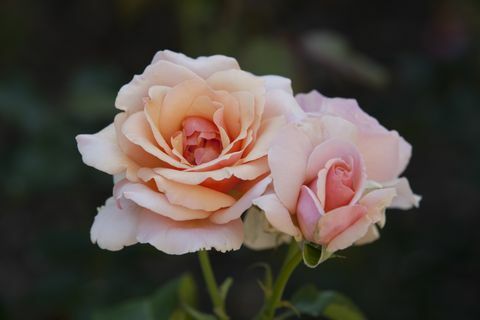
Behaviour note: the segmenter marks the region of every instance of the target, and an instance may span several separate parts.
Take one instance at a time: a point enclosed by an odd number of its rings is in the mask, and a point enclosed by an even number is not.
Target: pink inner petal
[[[215,159],[220,155],[222,148],[221,140],[218,128],[210,121],[200,117],[188,117],[182,122],[184,138],[183,156],[191,163],[197,165],[208,162]]]
[[[353,170],[352,165],[348,164],[344,161],[339,161],[331,166],[328,172],[326,182],[326,190],[325,211],[329,211],[342,206],[349,204],[355,193],[353,182]]]

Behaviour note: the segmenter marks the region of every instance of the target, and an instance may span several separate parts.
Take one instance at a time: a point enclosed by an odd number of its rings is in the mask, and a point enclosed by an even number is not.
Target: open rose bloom
[[[418,205],[419,197],[413,194],[407,180],[399,177],[407,165],[411,155],[411,146],[395,131],[389,131],[361,110],[355,100],[325,97],[315,91],[307,94],[299,94],[296,98],[305,114],[285,126],[274,140],[268,154],[268,161],[273,182],[264,195],[254,200],[254,204],[263,210],[269,228],[264,228],[264,235],[258,235],[262,230],[251,228],[257,234],[248,236],[247,244],[253,248],[265,248],[276,241],[275,231],[293,237],[298,241],[306,241],[323,247],[329,254],[356,244],[370,243],[379,237],[378,226],[382,228],[385,223],[385,209],[391,207],[406,209]],[[260,219],[256,219],[257,223],[264,225]],[[247,217],[247,221],[253,218]]]
[[[78,148],[86,164],[114,176],[113,196],[99,210],[91,230],[91,237],[102,249],[117,250],[136,243],[148,243],[169,254],[179,254],[212,248],[221,251],[238,249],[243,241],[242,213],[252,205],[252,201],[262,195],[271,182],[267,153],[272,141],[292,114],[302,112],[292,95],[289,79],[273,76],[259,77],[241,70],[235,59],[222,56],[201,57],[194,59],[169,51],[161,51],[156,54],[152,62],[143,72],[121,88],[115,102],[116,108],[120,110],[111,124],[96,134],[77,136]]]

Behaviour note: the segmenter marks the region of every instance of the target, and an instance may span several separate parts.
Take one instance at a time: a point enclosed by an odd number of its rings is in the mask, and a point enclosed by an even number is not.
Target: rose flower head
[[[264,212],[265,222],[257,218],[257,224],[266,225],[270,228],[250,229],[257,234],[247,234],[247,245],[253,248],[265,248],[275,243],[274,239],[286,240],[285,235],[293,237],[298,241],[320,246],[327,255],[355,244],[370,243],[379,237],[378,227],[385,225],[385,209],[392,207],[407,209],[418,204],[420,198],[413,194],[406,178],[398,178],[409,162],[412,147],[395,131],[389,131],[360,109],[355,100],[325,97],[315,91],[308,94],[300,94],[295,97],[305,113],[303,118],[292,121],[285,126],[274,140],[268,154],[268,160],[271,171],[272,185],[265,194],[252,202]],[[247,215],[247,221],[254,219],[249,215],[257,215],[262,213],[252,212]],[[281,232],[284,237],[279,237],[272,231]]]
[[[194,59],[172,51],[159,51],[141,75],[137,75],[120,89],[114,104],[119,111],[112,124],[95,134],[77,136],[78,147],[84,163],[114,176],[113,196],[99,210],[91,230],[91,239],[104,249],[115,250],[137,243],[148,243],[169,254],[179,254],[213,248],[220,251],[235,250],[241,246],[243,239],[242,213],[250,207],[253,199],[262,195],[271,181],[267,157],[268,147],[281,126],[303,112],[295,101],[288,79],[276,76],[259,77],[241,70],[235,59],[219,55]]]

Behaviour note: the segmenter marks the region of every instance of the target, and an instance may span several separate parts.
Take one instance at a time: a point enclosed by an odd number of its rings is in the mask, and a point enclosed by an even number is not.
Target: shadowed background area
[[[95,310],[137,296],[148,295],[165,282],[186,272],[193,272],[205,296],[196,255],[168,256],[146,245],[137,245],[114,253],[101,250],[89,241],[89,230],[97,209],[111,193],[112,177],[82,164],[74,139],[75,134],[96,132],[111,122],[116,111],[113,105],[117,90],[148,64],[157,50],[169,49],[193,56],[221,53],[237,58],[242,68],[260,74],[274,73],[292,78],[296,93],[316,88],[327,96],[356,97],[363,108],[387,127],[398,130],[413,146],[413,158],[406,172],[414,191],[424,196],[420,209],[403,212],[391,211],[380,241],[368,246],[352,248],[344,252],[346,259],[332,259],[315,270],[299,267],[287,289],[287,295],[303,283],[315,283],[319,288],[339,290],[352,298],[371,319],[479,319],[480,218],[480,4],[476,1],[334,1],[164,1],[142,0],[101,1],[53,1],[3,0],[0,6],[0,319],[90,319]],[[265,260],[278,269],[284,247],[273,251],[253,252],[246,249],[212,257],[219,278],[236,277],[227,303],[233,319],[249,319],[260,305],[262,295],[256,280],[262,271],[248,267]],[[209,310],[208,299],[202,297],[201,310]]]

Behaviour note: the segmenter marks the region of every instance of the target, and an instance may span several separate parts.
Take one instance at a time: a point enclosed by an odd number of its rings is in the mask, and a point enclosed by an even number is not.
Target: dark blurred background
[[[201,281],[196,255],[168,256],[146,245],[137,245],[114,253],[101,250],[89,241],[89,229],[97,209],[111,193],[112,178],[82,164],[74,139],[75,134],[96,132],[113,120],[116,91],[147,65],[157,50],[170,49],[194,56],[221,53],[236,57],[243,68],[259,74],[275,73],[292,78],[296,93],[315,88],[329,96],[356,97],[362,107],[386,126],[398,130],[413,146],[413,157],[406,174],[414,190],[424,196],[420,209],[403,212],[391,211],[380,242],[343,252],[348,259],[334,259],[313,270],[299,268],[287,289],[287,294],[303,283],[315,283],[322,289],[337,289],[351,297],[371,319],[480,319],[480,4],[476,1],[382,1],[271,1],[164,1],[142,0],[101,1],[57,1],[1,0],[0,6],[0,317],[4,319],[90,319],[93,311],[129,298],[149,294],[166,281],[190,270]],[[262,272],[247,268],[258,261],[271,262],[276,269],[281,261],[280,249],[264,252],[241,251],[212,256],[220,279],[232,274],[236,279],[228,301],[228,307],[234,319],[249,319],[261,302],[261,292],[256,282]]]

